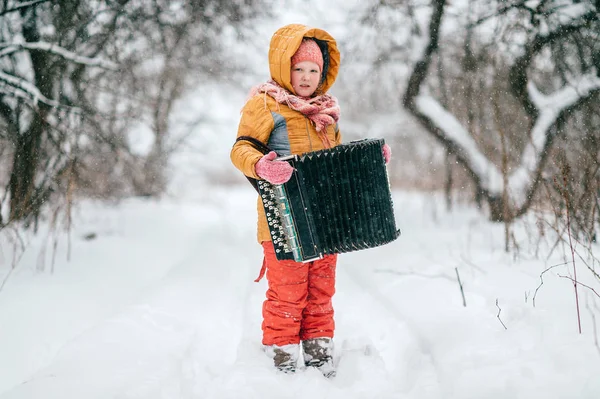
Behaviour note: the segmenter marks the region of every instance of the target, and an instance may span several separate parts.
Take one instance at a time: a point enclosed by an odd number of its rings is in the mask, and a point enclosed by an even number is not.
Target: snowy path
[[[350,312],[352,319],[349,325],[345,315],[338,316],[338,328],[342,325],[342,331],[351,332],[353,337],[360,337],[374,347],[383,363],[388,382],[393,384],[389,387],[391,392],[398,391],[413,395],[420,398],[440,398],[440,392],[438,371],[428,343],[418,330],[400,310],[373,285],[368,277],[358,271],[364,266],[358,262],[351,264],[342,264],[338,270],[338,285],[346,287],[349,295],[340,294],[343,305],[339,312]],[[369,371],[368,366],[361,368],[359,375]],[[357,338],[348,337],[347,340],[351,342]],[[384,384],[375,384],[383,388]],[[377,344],[373,341],[377,336]],[[371,377],[377,378],[377,374]],[[382,394],[389,390],[383,390]],[[375,369],[376,373],[380,370]]]
[[[230,344],[237,341],[241,330],[243,301],[238,294],[243,288],[238,283],[243,280],[243,270],[236,270],[232,267],[219,267],[218,254],[213,254],[215,267],[203,267],[205,262],[214,261],[198,247],[179,263],[173,265],[166,275],[144,290],[134,304],[127,306],[120,312],[100,322],[64,344],[51,365],[2,397],[21,398],[64,398],[65,389],[77,397],[96,398],[117,397],[131,398],[174,397],[192,397],[190,393],[198,383],[197,378],[216,373],[235,359],[235,346]],[[203,234],[197,240],[206,240],[209,248],[223,249],[213,245],[219,241],[224,241],[224,236]],[[207,367],[199,371],[196,367]]]
[[[91,211],[75,233],[79,236],[93,227],[100,233],[95,244],[75,240],[72,262],[58,261],[55,275],[31,274],[24,266],[0,295],[0,325],[14,326],[14,331],[0,329],[0,356],[19,356],[12,373],[0,374],[0,399],[72,398],[346,398],[491,398],[597,398],[600,391],[600,354],[594,353],[593,336],[572,334],[570,292],[549,277],[536,309],[523,302],[523,293],[537,286],[536,263],[512,264],[502,252],[489,245],[501,231],[481,223],[470,212],[432,220],[427,203],[418,197],[402,194],[395,203],[404,236],[389,246],[340,256],[336,298],[336,355],[339,361],[338,377],[328,381],[312,368],[289,376],[274,371],[261,349],[260,313],[267,282],[254,283],[263,256],[254,240],[254,203],[251,191],[243,190],[232,193],[217,193],[215,198],[181,204],[134,202],[111,211],[115,219],[102,220],[106,210]],[[460,268],[465,285],[468,307],[463,307],[455,277],[455,267]],[[47,301],[30,301],[21,308],[7,305],[21,300],[34,289]],[[505,330],[497,319],[495,302],[499,297],[503,306]],[[18,317],[18,311],[39,315],[30,321]],[[42,314],[57,308],[54,324]],[[35,362],[40,346],[45,342],[47,353]],[[46,333],[24,335],[24,331],[46,328]],[[48,286],[64,293],[63,297],[50,294]],[[142,247],[128,250],[124,257],[125,244]],[[124,225],[119,224],[124,214],[129,215]],[[35,282],[42,276],[44,285]]]

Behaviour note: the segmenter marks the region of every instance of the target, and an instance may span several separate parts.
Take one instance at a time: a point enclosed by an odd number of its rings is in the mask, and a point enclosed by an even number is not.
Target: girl
[[[341,143],[341,134],[338,125],[340,110],[337,99],[327,93],[337,77],[340,63],[340,55],[335,39],[325,31],[293,23],[276,31],[270,42],[269,61],[271,80],[252,89],[249,99],[243,108],[238,131],[238,138],[231,152],[231,160],[240,171],[250,178],[266,180],[274,184],[282,184],[291,178],[294,169],[286,162],[274,160],[279,156],[299,154],[333,147]],[[262,245],[264,254],[263,268],[257,281],[266,273],[268,283],[267,298],[263,305],[262,342],[277,368],[286,372],[295,371],[301,348],[305,365],[318,368],[327,377],[335,374],[332,362],[334,326],[332,300],[335,290],[335,276],[337,255],[327,255],[322,259],[306,263],[276,260],[262,203],[259,199],[257,203],[258,215],[258,241]],[[256,140],[273,150],[265,155],[256,149]],[[389,158],[389,146],[383,150],[387,162]]]

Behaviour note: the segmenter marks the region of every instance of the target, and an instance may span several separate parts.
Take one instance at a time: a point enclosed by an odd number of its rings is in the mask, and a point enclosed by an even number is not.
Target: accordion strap
[[[240,136],[236,138],[236,143],[240,141],[246,141],[253,145],[257,150],[264,154],[266,154],[272,151],[268,146],[255,138],[250,136]],[[251,177],[245,176],[257,192],[259,193],[257,180]]]
[[[266,154],[272,151],[269,147],[260,141],[253,137],[249,136],[240,136],[236,139],[236,143],[239,141],[246,141],[250,143],[259,151],[264,154]]]

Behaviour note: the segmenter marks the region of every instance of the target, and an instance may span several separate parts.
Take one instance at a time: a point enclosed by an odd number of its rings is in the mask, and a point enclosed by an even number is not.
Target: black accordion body
[[[340,145],[334,148],[281,158],[288,161],[295,169],[290,180],[282,185],[274,185],[262,180],[258,182],[258,190],[262,200],[276,254],[278,260],[291,259],[302,263],[321,258],[327,254],[342,253],[379,246],[395,240],[400,234],[396,227],[387,171],[382,153],[383,140],[368,139]]]

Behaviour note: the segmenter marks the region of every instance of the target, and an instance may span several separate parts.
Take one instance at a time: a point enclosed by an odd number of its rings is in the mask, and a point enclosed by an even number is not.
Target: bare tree
[[[250,30],[248,22],[259,13],[260,0],[242,2],[213,0],[188,2],[163,0],[39,1],[3,0],[0,6],[0,152],[4,155],[1,161],[9,172],[1,202],[9,204],[9,211],[1,225],[19,220],[29,224],[37,219],[44,204],[53,203],[58,198],[72,198],[74,187],[87,194],[114,192],[141,195],[158,195],[164,188],[164,166],[169,155],[168,122],[175,101],[194,83],[206,76],[214,76],[235,68],[220,44],[224,36],[234,41]],[[137,124],[148,124],[155,139],[148,154],[137,154],[131,150],[128,135]]]
[[[477,189],[489,206],[491,220],[513,220],[528,210],[544,177],[548,160],[558,137],[563,132],[570,117],[598,99],[600,88],[600,70],[594,64],[598,54],[599,11],[596,4],[559,1],[540,1],[533,9],[528,1],[490,2],[487,9],[496,9],[492,14],[480,16],[473,26],[481,26],[491,19],[503,24],[505,30],[520,32],[522,42],[514,52],[507,51],[505,58],[509,66],[509,93],[516,98],[528,121],[520,136],[524,144],[516,162],[511,168],[507,179],[503,178],[501,169],[494,160],[494,156],[484,152],[460,119],[441,105],[440,101],[428,90],[427,84],[432,62],[439,49],[444,13],[449,4],[443,0],[432,1],[432,10],[428,25],[427,42],[421,56],[414,65],[403,98],[403,104],[456,159],[469,174]],[[543,71],[535,63],[543,56],[553,67],[551,71]],[[552,75],[544,80],[543,72]]]

